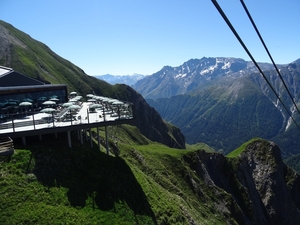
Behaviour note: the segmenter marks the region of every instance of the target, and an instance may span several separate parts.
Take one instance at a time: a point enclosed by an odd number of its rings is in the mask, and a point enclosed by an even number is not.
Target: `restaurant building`
[[[17,72],[10,68],[0,66],[0,117],[2,117],[6,114],[16,113],[20,110],[19,106],[21,102],[28,102],[32,103],[31,110],[38,109],[44,101],[49,100],[54,98],[61,102],[68,102],[68,96],[67,85],[63,84],[47,84]]]

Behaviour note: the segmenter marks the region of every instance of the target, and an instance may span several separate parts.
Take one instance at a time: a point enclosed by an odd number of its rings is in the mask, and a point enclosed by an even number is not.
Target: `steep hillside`
[[[119,157],[108,156],[98,151],[98,147],[91,149],[86,145],[82,146],[73,138],[74,147],[72,151],[66,147],[66,138],[61,135],[53,142],[53,135],[43,136],[43,143],[33,140],[29,140],[26,149],[18,149],[9,163],[1,160],[0,175],[0,224],[19,224],[46,223],[55,224],[63,222],[67,224],[140,224],[242,224],[297,224],[300,218],[300,177],[282,162],[279,148],[271,142],[260,140],[253,140],[246,143],[227,157],[218,153],[208,153],[202,150],[186,151],[168,148],[162,145],[154,143],[141,136],[132,126],[123,126],[116,131],[119,142],[120,153]],[[137,141],[128,139],[133,134]]]
[[[54,53],[51,49],[44,44],[31,38],[30,36],[8,24],[0,20],[0,65],[13,68],[15,70],[26,75],[48,83],[59,84],[67,84],[70,92],[75,91],[81,95],[85,96],[90,93],[117,98],[121,100],[129,101],[135,103],[137,119],[134,124],[140,129],[143,134],[152,140],[166,144],[172,147],[185,148],[185,140],[179,129],[173,129],[177,134],[169,135],[171,132],[156,111],[148,105],[142,97],[130,87],[119,85],[113,86],[94,77],[86,75],[83,70]]]
[[[211,146],[215,149],[227,153],[240,145],[244,142],[254,137],[260,137],[268,139],[277,135],[283,128],[283,118],[280,111],[270,102],[268,98],[264,95],[255,87],[254,83],[244,78],[240,78],[233,83],[221,86],[210,88],[193,95],[187,95],[175,96],[169,99],[160,99],[156,101],[148,100],[149,104],[158,110],[163,118],[179,127],[186,137],[188,143],[204,142]]]

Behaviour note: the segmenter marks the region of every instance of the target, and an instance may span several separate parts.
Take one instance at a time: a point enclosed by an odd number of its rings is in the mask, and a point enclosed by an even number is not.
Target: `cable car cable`
[[[278,74],[280,78],[292,101],[294,105],[297,110],[297,111],[300,115],[300,112],[295,102],[293,97],[288,88],[280,72],[271,55],[257,27],[254,21],[243,0],[240,0],[241,3],[245,11],[253,26],[263,45],[268,55],[271,60],[274,67],[275,67],[276,71]]]
[[[259,71],[266,81],[269,86],[285,109],[292,119],[298,128],[300,129],[300,127],[297,123],[293,117],[291,113],[287,108],[279,96],[276,92],[272,85],[267,78],[259,66],[256,61],[253,57],[244,43],[234,28],[224,12],[216,0],[211,0],[214,5],[222,17],[229,27],[245,50]]]

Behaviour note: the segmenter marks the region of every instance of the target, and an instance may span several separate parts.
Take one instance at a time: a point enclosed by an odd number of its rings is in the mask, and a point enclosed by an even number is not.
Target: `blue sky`
[[[28,1],[12,0],[0,0],[0,19],[5,21],[28,34],[33,38],[44,43],[58,54],[81,68],[89,75],[100,75],[104,74],[123,75],[137,73],[147,75],[157,72],[164,66],[178,66],[192,58],[213,57],[235,57],[250,60],[250,59],[228,27],[210,0],[179,0],[175,1],[165,0],[80,0],[53,0],[49,1],[33,0]],[[300,58],[300,0],[244,0],[276,63],[285,64]],[[264,50],[241,5],[240,0],[217,0],[253,55],[257,62],[271,62]]]

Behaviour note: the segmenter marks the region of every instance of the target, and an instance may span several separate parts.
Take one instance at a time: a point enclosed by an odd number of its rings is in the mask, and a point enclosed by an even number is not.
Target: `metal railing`
[[[86,116],[83,116],[79,113],[73,113],[69,110],[63,109],[59,112],[48,114],[48,116],[43,118],[36,118],[35,113],[27,113],[26,116],[22,115],[14,114],[5,115],[5,119],[1,118],[3,122],[0,121],[0,134],[11,133],[26,131],[30,131],[45,128],[50,128],[76,125],[81,124],[90,124],[109,121],[120,120],[126,121],[127,120],[132,120],[134,115],[133,108],[127,111],[123,111],[118,108],[109,111],[104,108],[103,109],[97,110],[97,109],[92,112],[88,109],[84,112]]]

